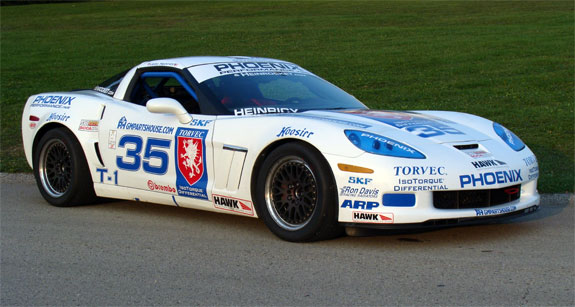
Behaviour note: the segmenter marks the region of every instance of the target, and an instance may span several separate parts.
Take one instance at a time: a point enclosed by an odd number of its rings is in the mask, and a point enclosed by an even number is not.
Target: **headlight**
[[[360,149],[373,154],[397,157],[419,159],[425,159],[426,157],[421,153],[408,145],[395,141],[395,140],[378,135],[362,131],[352,130],[344,130],[345,133],[350,142]]]
[[[525,144],[512,132],[506,128],[499,124],[494,122],[493,124],[493,128],[497,135],[507,144],[514,150],[517,151],[521,151],[524,147],[525,149]]]

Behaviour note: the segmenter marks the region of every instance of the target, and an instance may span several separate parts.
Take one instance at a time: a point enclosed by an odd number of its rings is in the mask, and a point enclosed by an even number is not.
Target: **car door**
[[[212,183],[213,165],[212,161],[213,153],[211,141],[215,116],[194,114],[200,111],[193,91],[181,75],[173,71],[147,71],[136,74],[125,100],[107,106],[100,124],[99,147],[104,168],[98,170],[100,184],[120,186],[124,198],[183,206],[193,206],[209,199],[208,193]],[[182,123],[175,114],[150,112],[146,107],[146,103],[153,98],[171,98],[179,101],[192,117],[190,122]]]

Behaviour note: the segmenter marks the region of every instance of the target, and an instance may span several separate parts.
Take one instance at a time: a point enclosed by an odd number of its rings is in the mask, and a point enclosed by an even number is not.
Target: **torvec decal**
[[[205,149],[205,140],[208,130],[182,128],[178,128],[176,132],[176,140],[175,155],[177,160],[176,167],[177,176],[176,181],[178,195],[188,197],[203,199],[208,199],[207,192],[207,187],[208,175],[204,166],[206,158]]]

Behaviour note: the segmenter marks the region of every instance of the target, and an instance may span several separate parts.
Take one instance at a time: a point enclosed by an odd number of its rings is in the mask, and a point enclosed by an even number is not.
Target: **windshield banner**
[[[281,74],[303,74],[312,75],[310,72],[294,64],[285,62],[275,62],[271,61],[267,62],[257,61],[259,62],[224,62],[201,65],[188,68],[190,72],[199,83],[212,78],[225,75],[248,76],[270,75]]]

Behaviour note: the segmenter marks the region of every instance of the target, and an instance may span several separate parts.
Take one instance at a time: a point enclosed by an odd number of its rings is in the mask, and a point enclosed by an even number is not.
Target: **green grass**
[[[574,1],[452,2],[367,2],[357,1],[335,2],[111,2],[32,5],[1,8],[1,78],[0,89],[2,137],[1,141],[0,172],[29,171],[22,152],[20,134],[20,115],[27,96],[40,92],[92,87],[112,75],[145,60],[192,55],[249,55],[279,58],[297,63],[340,86],[374,109],[441,109],[473,113],[502,123],[522,138],[537,154],[540,164],[540,192],[573,192],[574,186]]]

